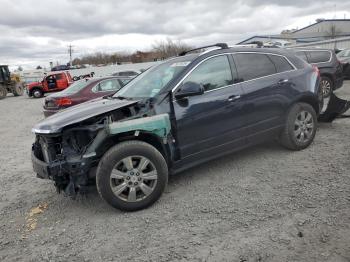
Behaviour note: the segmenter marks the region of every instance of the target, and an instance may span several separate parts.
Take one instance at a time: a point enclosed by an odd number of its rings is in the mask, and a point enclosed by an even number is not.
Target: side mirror
[[[187,82],[183,84],[182,84],[174,96],[178,99],[185,97],[191,96],[202,95],[204,92],[204,87],[200,84],[193,82]]]

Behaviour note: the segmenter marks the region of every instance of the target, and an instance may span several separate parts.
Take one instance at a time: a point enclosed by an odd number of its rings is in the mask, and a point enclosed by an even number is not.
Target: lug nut
[[[137,171],[136,176],[139,176],[141,174],[138,172]]]
[[[138,185],[138,182],[135,182],[134,184],[135,186]]]
[[[127,180],[130,180],[130,178],[131,177],[127,176]]]

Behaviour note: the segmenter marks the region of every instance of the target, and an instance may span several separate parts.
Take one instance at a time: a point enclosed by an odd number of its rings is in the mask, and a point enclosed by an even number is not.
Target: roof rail
[[[206,48],[213,47],[218,47],[222,49],[227,49],[229,48],[227,44],[225,43],[219,43],[215,44],[206,46],[200,47],[186,51],[181,52],[179,55],[179,56],[183,56],[190,52],[196,51],[199,50]]]

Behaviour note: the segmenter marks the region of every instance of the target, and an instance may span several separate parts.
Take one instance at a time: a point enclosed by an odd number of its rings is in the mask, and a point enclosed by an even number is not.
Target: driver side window
[[[234,84],[233,83],[233,80],[230,66],[229,61],[226,55],[219,55],[221,56],[214,57],[207,60],[202,63],[192,72],[190,74],[183,82],[183,84],[187,82],[194,82],[202,85],[205,91],[207,91]]]

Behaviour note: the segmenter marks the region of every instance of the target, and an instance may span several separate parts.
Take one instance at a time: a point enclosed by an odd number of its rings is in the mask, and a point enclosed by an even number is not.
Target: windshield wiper
[[[116,99],[125,100],[130,100],[131,98],[130,97],[118,96],[115,96],[111,97],[115,99],[116,97]]]

